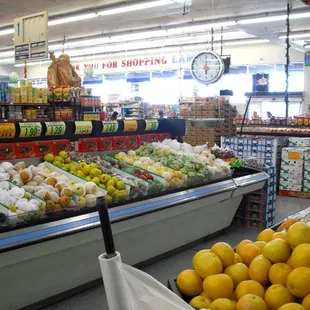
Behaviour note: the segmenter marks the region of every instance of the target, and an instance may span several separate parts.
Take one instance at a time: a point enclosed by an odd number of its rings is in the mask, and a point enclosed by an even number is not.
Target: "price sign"
[[[288,159],[291,160],[300,160],[301,154],[298,152],[289,152],[288,155]]]
[[[19,137],[21,138],[34,137],[39,137],[41,134],[42,130],[42,126],[40,122],[31,122],[27,123],[19,123],[20,129],[20,133]]]
[[[91,134],[93,127],[92,122],[90,121],[75,121],[75,135],[87,135]]]
[[[13,123],[8,123],[6,124],[0,124],[0,139],[7,139],[14,138],[15,136],[16,131],[15,124]]]
[[[145,131],[153,131],[158,129],[159,125],[158,120],[145,120],[146,124]]]
[[[102,133],[113,133],[118,131],[118,122],[116,121],[104,121],[102,122],[103,126],[103,130]]]
[[[137,131],[138,127],[138,124],[136,120],[124,120],[124,130],[122,131],[126,132],[130,132],[130,131],[132,132]]]
[[[61,121],[57,122],[45,122],[45,124],[47,128],[46,134],[44,135],[48,136],[63,135],[64,135],[66,130],[66,126],[65,122]]]

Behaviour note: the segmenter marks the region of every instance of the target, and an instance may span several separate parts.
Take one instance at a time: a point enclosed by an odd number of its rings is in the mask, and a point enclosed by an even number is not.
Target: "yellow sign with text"
[[[1,124],[0,125],[0,139],[7,139],[14,138],[15,136],[16,131],[15,124],[13,123],[9,123],[5,124],[3,123]]]
[[[127,132],[133,132],[137,131],[138,127],[138,125],[137,120],[124,120],[124,130],[122,131]]]

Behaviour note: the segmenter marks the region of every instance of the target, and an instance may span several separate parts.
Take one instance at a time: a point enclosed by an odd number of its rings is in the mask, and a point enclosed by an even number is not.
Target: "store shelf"
[[[294,124],[290,125],[272,124],[245,124],[244,123],[243,128],[250,127],[258,127],[256,128],[269,127],[285,128],[304,129],[309,129],[310,131],[310,126],[306,126],[292,125]],[[242,124],[237,124],[238,127],[241,127]]]
[[[16,107],[14,106],[18,107],[23,106],[21,107],[26,106],[43,106],[50,107],[52,106],[48,103],[13,103],[15,104],[11,103],[0,103],[0,107],[3,106]]]
[[[254,135],[271,136],[279,136],[296,137],[310,137],[310,131],[309,129],[309,133],[291,133],[273,132],[256,132],[246,131],[242,131],[242,135]],[[240,131],[238,131],[237,134],[240,134]]]

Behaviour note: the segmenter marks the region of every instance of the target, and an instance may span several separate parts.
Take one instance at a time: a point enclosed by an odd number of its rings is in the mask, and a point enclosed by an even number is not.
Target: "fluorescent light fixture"
[[[235,21],[226,21],[228,22],[215,23],[205,24],[188,26],[184,27],[173,28],[167,29],[168,34],[173,34],[186,33],[197,32],[206,30],[210,30],[212,28],[216,28],[233,26],[237,24],[237,22]]]
[[[127,5],[116,8],[108,9],[98,12],[98,15],[105,16],[119,14],[124,13],[141,10],[157,7],[163,6],[179,2],[181,1],[167,0],[158,0],[156,1],[152,1],[148,2],[142,1],[145,3],[140,3],[131,5]]]
[[[5,59],[0,59],[0,63],[5,63],[9,64],[14,62],[14,58],[3,58]]]
[[[94,18],[99,16],[95,13],[90,13],[88,14],[76,15],[74,16],[62,18],[52,20],[48,21],[48,26],[52,26],[62,24],[68,23],[75,22],[79,21]]]
[[[0,30],[0,36],[8,35],[9,34],[13,34],[14,32],[14,28],[7,28],[9,29]]]
[[[0,58],[4,58],[12,56],[11,57],[15,56],[14,55],[14,50],[12,50],[8,51],[0,52]]]
[[[249,40],[235,41],[223,43],[226,46],[233,46],[242,45],[255,44],[266,43],[271,42],[267,39],[262,39],[260,40]]]
[[[40,65],[44,64],[51,63],[51,60],[42,60],[44,61],[28,62],[27,63],[27,67],[30,66]],[[16,64],[13,66],[18,67],[22,67],[26,66],[22,63],[20,64]]]
[[[310,38],[310,33],[304,33],[302,34],[290,34],[289,37],[290,39],[301,38]],[[281,35],[283,36],[279,36],[279,39],[286,39],[286,35]]]
[[[237,21],[238,24],[253,24],[271,22],[282,21],[286,20],[287,16],[288,15],[276,15],[272,16],[268,16],[257,18],[246,19]],[[307,12],[303,13],[293,13],[290,15],[290,19],[298,19],[309,18],[310,16],[310,12]]]

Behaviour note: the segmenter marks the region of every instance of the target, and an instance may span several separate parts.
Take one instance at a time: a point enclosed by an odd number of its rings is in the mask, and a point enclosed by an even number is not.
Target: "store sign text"
[[[160,66],[164,65],[173,64],[190,63],[195,55],[193,54],[189,54],[185,55],[177,55],[179,56],[174,55],[170,57],[164,56],[153,57],[139,58],[128,59],[112,60],[108,60],[98,63],[86,63],[82,65],[78,64],[73,65],[74,69],[78,72],[82,72],[85,67],[92,67],[98,70],[114,69],[125,68],[135,68],[140,67],[140,68],[152,66]]]

